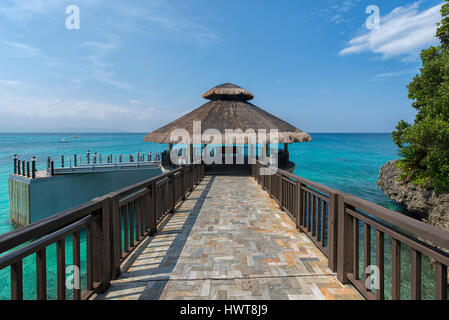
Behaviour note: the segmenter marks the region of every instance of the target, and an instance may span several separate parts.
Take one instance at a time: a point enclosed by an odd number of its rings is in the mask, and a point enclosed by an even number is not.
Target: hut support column
[[[224,144],[222,147],[221,155],[222,159],[222,163],[225,164],[226,162],[225,158],[226,154],[226,147]]]
[[[193,144],[191,144],[189,145],[190,149],[190,164],[193,164]]]
[[[206,156],[207,148],[208,145],[206,144],[204,144],[204,148],[201,151],[201,163],[204,164],[204,157]]]
[[[168,159],[165,160],[170,164],[172,164],[171,158],[172,160],[171,153],[173,148],[173,144],[171,142],[169,145]]]
[[[289,162],[289,145],[290,144],[286,143],[284,145],[284,151],[286,163],[285,164],[286,166]]]

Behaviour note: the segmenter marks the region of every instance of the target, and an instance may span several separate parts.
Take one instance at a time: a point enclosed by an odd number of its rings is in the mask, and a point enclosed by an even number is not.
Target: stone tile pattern
[[[147,239],[124,267],[124,271],[118,280],[113,281],[110,289],[96,299],[190,299],[194,300],[209,299],[227,300],[276,299],[288,300],[343,299],[362,299],[361,295],[351,286],[342,285],[327,266],[327,259],[303,233],[299,233],[292,221],[262,189],[252,177],[207,176],[200,185],[196,188],[155,236]]]

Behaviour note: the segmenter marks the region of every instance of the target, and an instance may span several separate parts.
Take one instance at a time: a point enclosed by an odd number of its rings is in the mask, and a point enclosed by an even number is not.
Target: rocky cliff
[[[449,193],[437,195],[433,189],[418,186],[411,183],[405,183],[398,180],[399,169],[396,166],[397,161],[391,161],[381,168],[379,179],[377,183],[383,192],[384,192],[393,200],[405,206],[410,211],[420,214],[428,223],[445,228],[449,230]]]

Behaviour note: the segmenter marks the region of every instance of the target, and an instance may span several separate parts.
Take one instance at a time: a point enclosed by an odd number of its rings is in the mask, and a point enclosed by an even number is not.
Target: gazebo
[[[276,131],[276,143],[284,145],[284,149],[279,152],[279,163],[281,167],[291,167],[288,157],[288,145],[294,143],[313,141],[309,134],[300,130],[283,120],[248,102],[255,98],[251,92],[231,83],[226,83],[213,88],[204,93],[201,97],[211,100],[193,111],[149,134],[144,137],[144,142],[151,142],[168,144],[171,152],[173,145],[179,143],[178,138],[174,138],[172,133],[180,130],[195,138],[190,143],[189,161],[193,162],[193,146],[200,144],[202,152],[211,143],[210,132],[219,133],[224,137],[229,130],[235,133],[231,136],[235,141],[223,140],[213,143],[215,152],[220,152],[225,157],[231,154],[235,157],[237,153],[237,148],[245,150],[246,146],[251,146],[251,152],[246,153],[245,162],[249,159],[249,155],[253,153],[254,145],[263,145],[264,152],[262,156],[270,156],[269,145],[273,142],[271,132]],[[251,132],[255,132],[258,138],[257,144],[249,138]],[[200,124],[200,129],[195,128],[195,123]],[[221,144],[221,148],[216,147]]]

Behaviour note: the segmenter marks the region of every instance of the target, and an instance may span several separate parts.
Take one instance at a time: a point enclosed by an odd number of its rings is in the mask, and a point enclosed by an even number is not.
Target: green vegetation
[[[441,45],[437,47],[433,46],[421,52],[422,67],[420,71],[408,86],[409,93],[408,97],[414,101],[412,105],[418,112],[415,121],[411,124],[401,120],[393,133],[393,139],[400,149],[401,160],[398,165],[404,173],[400,178],[407,182],[412,182],[419,185],[426,185],[432,187],[440,193],[449,191],[449,0],[445,1],[441,11],[443,19],[438,25],[437,36],[441,40]]]

